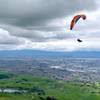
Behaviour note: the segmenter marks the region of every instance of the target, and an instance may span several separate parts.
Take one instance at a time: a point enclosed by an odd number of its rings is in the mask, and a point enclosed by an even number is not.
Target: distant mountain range
[[[63,57],[78,58],[86,58],[84,57],[88,58],[92,58],[91,57],[95,58],[96,56],[96,58],[100,57],[100,52],[98,51],[80,51],[66,52],[59,52],[49,51],[35,50],[2,50],[4,51],[0,51],[0,58],[3,57]]]

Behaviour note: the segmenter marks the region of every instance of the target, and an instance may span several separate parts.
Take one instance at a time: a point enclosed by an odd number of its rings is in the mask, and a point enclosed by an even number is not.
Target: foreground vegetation
[[[30,75],[18,75],[6,72],[0,72],[0,90],[1,88],[0,96],[0,100],[100,100],[100,83],[87,83],[89,82],[83,83],[73,82],[69,82],[58,80],[51,79],[40,77],[34,77]],[[15,89],[19,90],[18,92],[10,93],[4,92],[3,90],[6,89]],[[26,92],[22,91],[25,90]],[[49,99],[47,98],[50,97]],[[50,99],[51,98],[53,99]]]

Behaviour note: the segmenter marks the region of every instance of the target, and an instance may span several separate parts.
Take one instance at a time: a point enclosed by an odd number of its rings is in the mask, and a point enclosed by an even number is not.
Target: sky
[[[76,51],[80,50],[85,51],[100,51],[100,4],[100,0],[0,0],[0,50],[22,50],[27,49],[36,50],[57,51]],[[88,17],[87,18],[84,22],[81,18],[75,26],[75,27],[72,32],[69,29],[70,23],[74,15],[78,15],[76,14],[84,14]],[[77,42],[77,38],[79,38],[83,40],[83,42],[79,43]]]

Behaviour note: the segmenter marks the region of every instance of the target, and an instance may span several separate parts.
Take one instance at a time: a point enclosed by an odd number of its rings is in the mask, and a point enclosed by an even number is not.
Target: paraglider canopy
[[[70,30],[72,30],[77,22],[78,22],[78,21],[81,17],[84,21],[86,19],[86,15],[82,14],[74,16],[70,24]]]
[[[80,14],[75,16],[74,16],[70,24],[70,30],[74,30],[73,29],[75,25],[81,17],[84,21],[86,19],[86,15],[82,14]],[[82,40],[78,38],[77,40],[78,42],[82,42]]]

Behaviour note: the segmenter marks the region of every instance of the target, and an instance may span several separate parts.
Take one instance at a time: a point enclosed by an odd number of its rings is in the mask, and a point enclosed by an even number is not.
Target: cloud
[[[90,0],[85,1],[85,2],[82,0],[74,0],[76,1],[70,0],[54,0],[56,1],[52,0],[49,1],[45,0],[9,0],[11,1],[4,0],[0,0],[0,22],[3,23],[15,25],[15,26],[26,27],[33,25],[33,26],[40,25],[40,26],[48,22],[48,20],[64,17],[77,11],[84,10],[89,9],[87,10],[94,9],[95,7],[95,2]]]
[[[9,32],[4,30],[0,29],[0,45],[19,45],[19,44],[24,42],[24,41],[19,39],[15,37],[10,35]]]
[[[95,40],[98,36],[99,30],[99,23],[97,27],[95,27],[95,26],[98,21],[99,17],[99,12],[98,8],[99,4],[94,0],[85,0],[87,1],[79,0],[48,0],[50,1],[44,0],[8,0],[10,1],[4,0],[0,0],[0,25],[1,29],[0,34],[0,49],[34,49],[53,50],[57,50],[55,51],[63,50],[67,50],[69,51],[76,50],[84,48],[93,48],[93,44],[92,46],[91,44],[92,43],[96,44],[91,40],[90,44],[90,42],[88,38]],[[81,13],[79,12],[85,13],[87,16],[87,21],[78,23],[75,28],[73,32],[69,31],[69,25],[72,18],[74,14]],[[83,41],[88,41],[78,45],[77,41],[76,41],[78,37],[83,39]],[[96,34],[94,38],[94,33]]]

